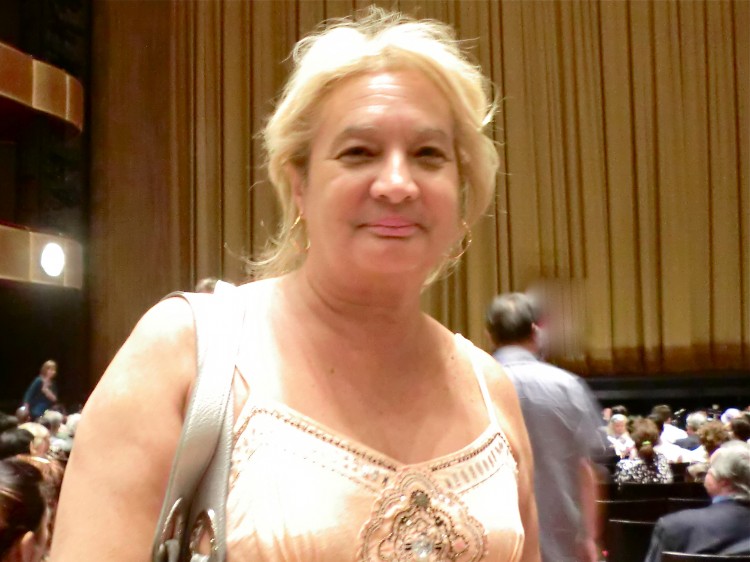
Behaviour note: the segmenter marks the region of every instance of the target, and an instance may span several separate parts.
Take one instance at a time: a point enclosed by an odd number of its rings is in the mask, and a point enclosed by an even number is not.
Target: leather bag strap
[[[211,551],[209,555],[191,554],[191,561],[223,561],[225,557],[225,509],[231,447],[231,433],[233,421],[231,386],[244,318],[245,308],[240,291],[232,285],[219,282],[213,294],[173,293],[164,298],[176,296],[186,299],[192,308],[195,323],[197,363],[195,384],[184,421],[179,444],[173,462],[153,545],[152,558],[153,562],[177,562],[180,558],[180,552],[189,550],[205,531],[210,535]]]

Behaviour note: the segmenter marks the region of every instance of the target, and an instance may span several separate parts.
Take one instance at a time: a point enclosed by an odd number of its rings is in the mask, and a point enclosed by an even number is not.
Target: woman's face
[[[614,433],[618,436],[623,434],[626,430],[626,422],[622,420],[617,420],[612,422],[612,428]]]
[[[294,184],[296,202],[306,221],[311,245],[307,260],[320,260],[329,265],[379,274],[413,271],[426,275],[437,265],[459,237],[459,174],[454,145],[454,123],[448,102],[437,87],[418,70],[376,72],[346,79],[335,87],[319,108],[306,176],[297,175]]]

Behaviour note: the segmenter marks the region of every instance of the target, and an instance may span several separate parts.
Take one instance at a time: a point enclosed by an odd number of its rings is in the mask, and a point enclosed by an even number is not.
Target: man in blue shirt
[[[596,538],[596,481],[591,459],[604,453],[601,411],[599,405],[582,379],[540,360],[544,338],[539,324],[539,314],[535,302],[525,294],[514,293],[497,296],[487,310],[486,327],[497,349],[493,355],[504,368],[516,388],[533,450],[535,471],[535,492],[538,509],[541,554],[543,562],[595,562],[599,560]]]

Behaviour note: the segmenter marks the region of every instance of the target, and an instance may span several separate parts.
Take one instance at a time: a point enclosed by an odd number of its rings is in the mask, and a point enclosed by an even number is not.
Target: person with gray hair
[[[701,444],[698,434],[698,430],[709,420],[703,411],[697,411],[689,414],[686,419],[686,427],[687,437],[678,440],[674,442],[678,446],[691,451],[697,449]]]
[[[518,394],[535,459],[535,493],[539,517],[540,544],[542,559],[546,562],[596,562],[599,557],[595,541],[597,533],[595,517],[596,484],[591,459],[604,453],[603,422],[599,413],[601,409],[583,379],[540,360],[543,344],[542,330],[539,326],[541,307],[532,297],[522,293],[497,295],[486,311],[486,328],[497,348],[494,356],[508,374]]]
[[[704,485],[712,500],[711,505],[705,508],[685,510],[667,515],[659,519],[654,529],[648,554],[644,562],[659,562],[663,551],[708,554],[750,554],[750,445],[740,441],[726,442],[712,454]]]

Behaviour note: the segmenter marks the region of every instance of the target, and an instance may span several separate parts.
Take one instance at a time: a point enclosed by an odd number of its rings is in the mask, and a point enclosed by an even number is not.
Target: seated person
[[[630,436],[627,430],[627,417],[622,414],[613,414],[610,419],[607,428],[607,440],[614,450],[615,454],[622,458],[624,458],[628,456],[633,445],[633,441]]]
[[[734,439],[750,443],[750,416],[744,414],[734,418],[729,422],[731,434]]]
[[[704,485],[712,500],[712,504],[706,508],[684,510],[667,515],[659,519],[653,531],[651,543],[645,562],[660,562],[662,551],[672,551],[696,554],[750,554],[750,445],[739,441],[731,441],[723,445],[711,456],[710,465]]]
[[[687,432],[673,425],[673,415],[671,407],[666,404],[662,404],[653,407],[651,414],[653,416],[659,417],[662,421],[663,430],[661,434],[661,439],[662,443],[667,443],[674,444],[677,440],[686,438],[688,436]]]
[[[701,444],[697,432],[708,420],[705,412],[697,411],[688,415],[686,419],[686,426],[687,438],[679,439],[674,443],[678,446],[692,451],[698,448]]]
[[[699,429],[698,434],[701,444],[699,448],[693,451],[690,458],[684,459],[692,463],[686,471],[686,476],[689,480],[703,482],[708,468],[708,462],[711,455],[715,451],[724,443],[730,440],[730,435],[722,422],[718,420],[714,420],[706,423]]]
[[[639,418],[634,421],[631,436],[634,442],[633,448],[637,456],[633,458],[620,460],[616,466],[614,479],[618,484],[629,483],[668,483],[673,481],[673,475],[667,459],[654,449],[659,438],[659,432],[655,423],[649,419]]]
[[[663,454],[669,463],[680,463],[691,456],[691,452],[675,444],[665,440],[664,424],[663,419],[659,416],[652,414],[647,417],[655,423],[660,434],[658,443],[654,446],[654,450],[658,453]]]
[[[31,450],[31,445],[34,439],[33,435],[29,430],[18,428],[12,428],[0,433],[0,459],[12,457],[19,454],[30,454]]]
[[[48,516],[47,502],[43,490],[44,481],[42,473],[33,465],[19,458],[0,460],[0,562],[40,562],[47,551],[48,534],[47,530]]]
[[[32,456],[45,457],[49,451],[50,445],[50,432],[44,425],[34,422],[28,422],[19,426],[20,429],[24,429],[30,432],[33,436],[33,440],[28,451]]]

